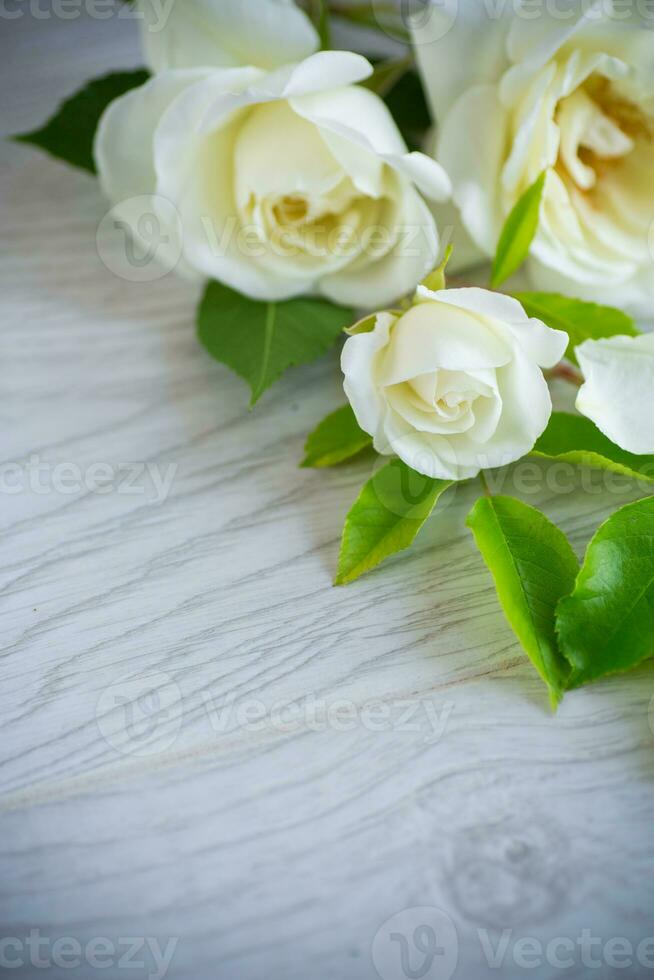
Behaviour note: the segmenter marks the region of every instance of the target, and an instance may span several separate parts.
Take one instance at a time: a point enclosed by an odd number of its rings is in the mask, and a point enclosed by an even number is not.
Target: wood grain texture
[[[413,549],[349,588],[331,589],[342,519],[372,465],[365,460],[324,473],[297,469],[306,433],[342,400],[336,357],[290,373],[249,413],[247,388],[199,349],[192,324],[197,290],[170,276],[148,286],[125,282],[107,271],[95,249],[95,231],[107,208],[94,181],[22,146],[4,143],[1,150],[3,473],[26,482],[26,467],[45,466],[45,486],[1,493],[0,613],[3,647],[0,669],[1,936],[21,938],[35,928],[45,937],[154,937],[178,940],[168,976],[196,980],[314,980],[404,977],[383,923],[404,909],[435,905],[446,912],[458,933],[458,979],[498,976],[483,954],[485,930],[494,945],[511,929],[502,977],[561,975],[548,964],[526,972],[511,951],[520,938],[628,937],[634,944],[653,934],[654,672],[651,666],[569,696],[553,718],[544,689],[501,616],[488,574],[463,523],[475,488],[459,488],[428,523]],[[134,25],[127,19],[37,20],[27,15],[3,25],[4,133],[26,130],[43,121],[58,100],[92,74],[139,64]],[[576,493],[561,492],[539,463],[542,488],[527,497],[570,533],[579,554],[600,520],[635,492],[577,485]],[[101,462],[118,475],[109,493],[53,490],[52,468],[70,463],[84,474]],[[160,502],[146,471],[129,493],[121,482],[128,464],[173,473],[171,490]],[[129,973],[115,962],[104,970],[51,968],[54,976],[154,976],[152,963]],[[642,964],[615,971],[605,959],[601,976],[649,976]],[[385,965],[373,960],[372,941],[379,930],[388,947]],[[578,953],[566,976],[588,975]],[[15,976],[43,975],[28,963]],[[435,962],[429,978],[449,977]]]

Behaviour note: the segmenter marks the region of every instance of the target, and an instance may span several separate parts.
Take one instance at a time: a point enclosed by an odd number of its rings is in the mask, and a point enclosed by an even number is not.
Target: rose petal
[[[585,381],[578,394],[576,405],[578,411],[592,420],[605,435],[623,449],[636,454],[654,454],[654,427],[651,420],[654,415],[654,334],[646,334],[636,338],[620,336],[598,341],[588,340],[575,349]]]
[[[318,36],[307,15],[290,0],[171,0],[160,8],[149,0],[137,0],[136,13],[140,15],[142,43],[149,65],[156,72],[171,68],[255,66],[270,69],[303,59],[319,47]]]

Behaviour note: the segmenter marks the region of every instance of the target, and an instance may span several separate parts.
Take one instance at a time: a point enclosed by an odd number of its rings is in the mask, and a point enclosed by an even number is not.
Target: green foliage
[[[560,599],[572,591],[578,569],[577,560],[565,535],[539,511],[516,499],[505,497],[481,497],[470,513],[467,522],[473,533],[477,545],[493,577],[500,602],[507,619],[532,662],[549,688],[552,703],[555,707],[562,697],[571,668],[559,651],[555,631],[555,610]]]
[[[320,46],[322,50],[327,50],[331,47],[330,38],[331,34],[330,13],[327,0],[310,0],[310,12],[320,40]]]
[[[409,69],[399,73],[395,83],[389,87],[384,97],[385,101],[409,148],[413,150],[423,149],[426,135],[431,125],[431,119],[420,77],[415,69]]]
[[[362,333],[368,333],[373,331],[375,327],[377,319],[377,314],[373,313],[364,317],[344,330],[346,334],[352,336]]]
[[[247,381],[251,389],[251,405],[255,403],[264,391],[274,383],[287,368],[317,359],[333,345],[345,326],[352,322],[352,311],[323,300],[302,298],[275,303],[252,300],[218,282],[211,282],[206,289],[198,311],[198,332],[200,341],[215,359],[225,364]]]
[[[436,292],[446,288],[446,269],[454,250],[451,244],[447,246],[442,262],[439,266],[430,273],[420,284],[433,292]]]
[[[654,483],[654,455],[634,455],[620,448],[609,439],[586,417],[559,412],[553,412],[546,430],[537,442],[532,452],[537,456],[565,461],[575,465],[597,468],[648,481]]]
[[[376,325],[378,317],[381,313],[390,313],[393,317],[398,317],[402,316],[404,311],[400,309],[390,309],[392,310],[381,311],[365,316],[354,324],[345,329],[345,333],[350,336],[354,336],[358,334],[372,332]]]
[[[52,155],[72,165],[96,173],[93,155],[93,141],[100,117],[111,102],[128,91],[145,83],[149,77],[149,72],[142,70],[112,73],[92,81],[63,103],[53,117],[40,129],[13,137],[17,141],[35,145]]]
[[[571,686],[579,686],[606,675],[624,671],[636,665],[654,653],[654,496],[623,507],[601,526],[588,547],[584,563],[572,594],[561,600],[557,612],[557,630],[561,649],[574,668]]]
[[[534,183],[525,192],[516,204],[509,215],[500,236],[492,271],[491,282],[492,288],[497,288],[520,268],[527,256],[538,227],[541,204],[547,172],[543,171]]]
[[[382,97],[389,95],[409,69],[413,60],[411,55],[376,62],[372,76],[360,83]]]
[[[606,338],[618,335],[638,336],[640,332],[631,317],[619,309],[582,301],[553,293],[531,292],[523,292],[514,294],[529,316],[539,319],[552,328],[566,332],[571,339],[565,356],[574,363],[578,363],[573,349],[585,340]]]
[[[410,546],[421,528],[429,517],[443,492],[452,484],[448,481],[436,480],[418,474],[398,459],[393,459],[376,472],[365,485],[346,518],[335,584],[340,585],[351,582],[378,565],[390,556]]]
[[[305,467],[321,468],[333,466],[354,456],[372,444],[372,437],[360,428],[351,406],[347,404],[328,415],[308,437],[305,447],[305,457],[301,465]]]

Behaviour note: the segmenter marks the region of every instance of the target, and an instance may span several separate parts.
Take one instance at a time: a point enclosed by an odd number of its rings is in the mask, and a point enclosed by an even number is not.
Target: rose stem
[[[559,379],[564,380],[578,387],[585,383],[582,375],[572,367],[562,362],[545,374],[550,379]]]

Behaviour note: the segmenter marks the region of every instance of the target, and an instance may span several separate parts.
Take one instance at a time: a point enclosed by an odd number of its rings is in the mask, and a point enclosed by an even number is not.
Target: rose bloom
[[[415,470],[430,477],[455,480],[475,477],[481,469],[497,467],[516,461],[529,452],[548,424],[552,409],[550,393],[541,368],[553,367],[563,356],[568,342],[568,335],[527,317],[521,305],[513,298],[477,288],[449,289],[433,292],[420,285],[413,307],[405,313],[384,312],[377,314],[373,331],[354,333],[345,343],[342,358],[345,391],[361,428],[373,436],[374,447],[380,454],[395,454]]]
[[[215,278],[256,299],[279,300],[303,294],[318,294],[340,303],[376,308],[411,290],[436,262],[440,244],[434,219],[421,193],[444,201],[452,185],[440,165],[421,153],[409,153],[384,102],[371,91],[354,84],[371,75],[372,67],[361,55],[326,50],[272,71],[254,67],[190,67],[165,69],[112,103],[101,118],[95,141],[95,157],[102,187],[114,205],[114,213],[148,249],[156,216],[161,258],[181,253],[178,271],[185,275]],[[185,29],[183,20],[169,29],[172,48],[187,66],[194,47],[179,40]],[[199,51],[205,61],[211,36],[208,29]]]
[[[489,6],[481,0],[447,0],[419,21],[415,37],[418,60],[438,126],[436,155],[452,177],[455,200],[468,233],[485,255],[493,255],[503,223],[514,204],[544,169],[547,173],[540,225],[531,249],[530,274],[537,287],[621,306],[640,316],[652,315],[654,288],[654,33],[620,4],[572,2],[534,8],[530,2]]]

